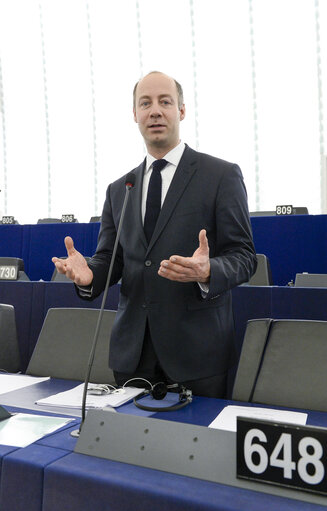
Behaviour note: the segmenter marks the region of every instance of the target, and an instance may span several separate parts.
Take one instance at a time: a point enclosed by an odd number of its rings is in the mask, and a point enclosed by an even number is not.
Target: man
[[[179,125],[186,115],[181,86],[172,78],[160,72],[152,72],[139,81],[134,88],[134,118],[144,139],[148,153],[145,161],[134,170],[136,182],[130,193],[111,282],[116,283],[121,279],[120,300],[110,342],[110,363],[119,386],[132,377],[147,378],[152,384],[161,381],[182,383],[195,394],[211,397],[225,397],[227,371],[235,359],[231,290],[235,286],[248,281],[255,270],[256,262],[248,211],[246,193],[241,172],[238,166],[193,150],[179,140]],[[125,176],[108,186],[96,253],[88,263],[75,249],[71,238],[64,239],[69,257],[65,260],[53,259],[58,271],[67,275],[78,286],[80,295],[88,299],[98,296],[104,289],[125,192]],[[153,162],[165,158],[166,167],[158,171],[158,164]],[[159,208],[154,204],[160,186]]]

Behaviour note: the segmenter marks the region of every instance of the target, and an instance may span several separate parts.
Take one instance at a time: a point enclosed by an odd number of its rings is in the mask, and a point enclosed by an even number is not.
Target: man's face
[[[134,113],[134,119],[138,124],[149,153],[163,150],[167,152],[175,147],[179,142],[179,123],[185,116],[185,106],[178,108],[178,97],[176,85],[173,79],[161,73],[153,73],[143,78],[139,83],[136,90]]]

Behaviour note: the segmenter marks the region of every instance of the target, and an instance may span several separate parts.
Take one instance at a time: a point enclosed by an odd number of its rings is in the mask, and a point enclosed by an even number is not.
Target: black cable
[[[126,177],[125,183],[126,189],[123,205],[113,250],[104,291],[101,305],[98,316],[97,323],[89,357],[87,369],[84,384],[82,403],[82,414],[81,423],[79,429],[71,432],[71,436],[78,437],[80,433],[86,417],[86,406],[87,390],[96,349],[102,319],[112,273],[119,241],[121,231],[130,190],[135,185],[135,174],[131,171]]]

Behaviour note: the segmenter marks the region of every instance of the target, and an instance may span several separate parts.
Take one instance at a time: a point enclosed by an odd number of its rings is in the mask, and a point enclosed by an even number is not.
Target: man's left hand
[[[164,260],[161,262],[158,274],[170,280],[182,282],[193,282],[208,283],[210,278],[210,272],[209,249],[208,240],[206,234],[206,230],[202,229],[199,234],[199,246],[192,257],[184,257],[176,255],[171,256],[168,260]]]

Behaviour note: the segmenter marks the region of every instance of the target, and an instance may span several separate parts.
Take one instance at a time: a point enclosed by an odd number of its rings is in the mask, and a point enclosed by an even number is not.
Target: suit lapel
[[[149,252],[161,233],[173,212],[184,191],[193,175],[196,170],[196,152],[191,149],[187,145],[177,168],[161,209],[156,226],[149,244],[147,252]]]
[[[133,171],[136,177],[134,192],[130,198],[131,200],[132,209],[133,217],[132,222],[139,233],[143,244],[147,249],[147,241],[144,233],[141,208],[142,202],[142,198],[143,178],[146,159]]]

